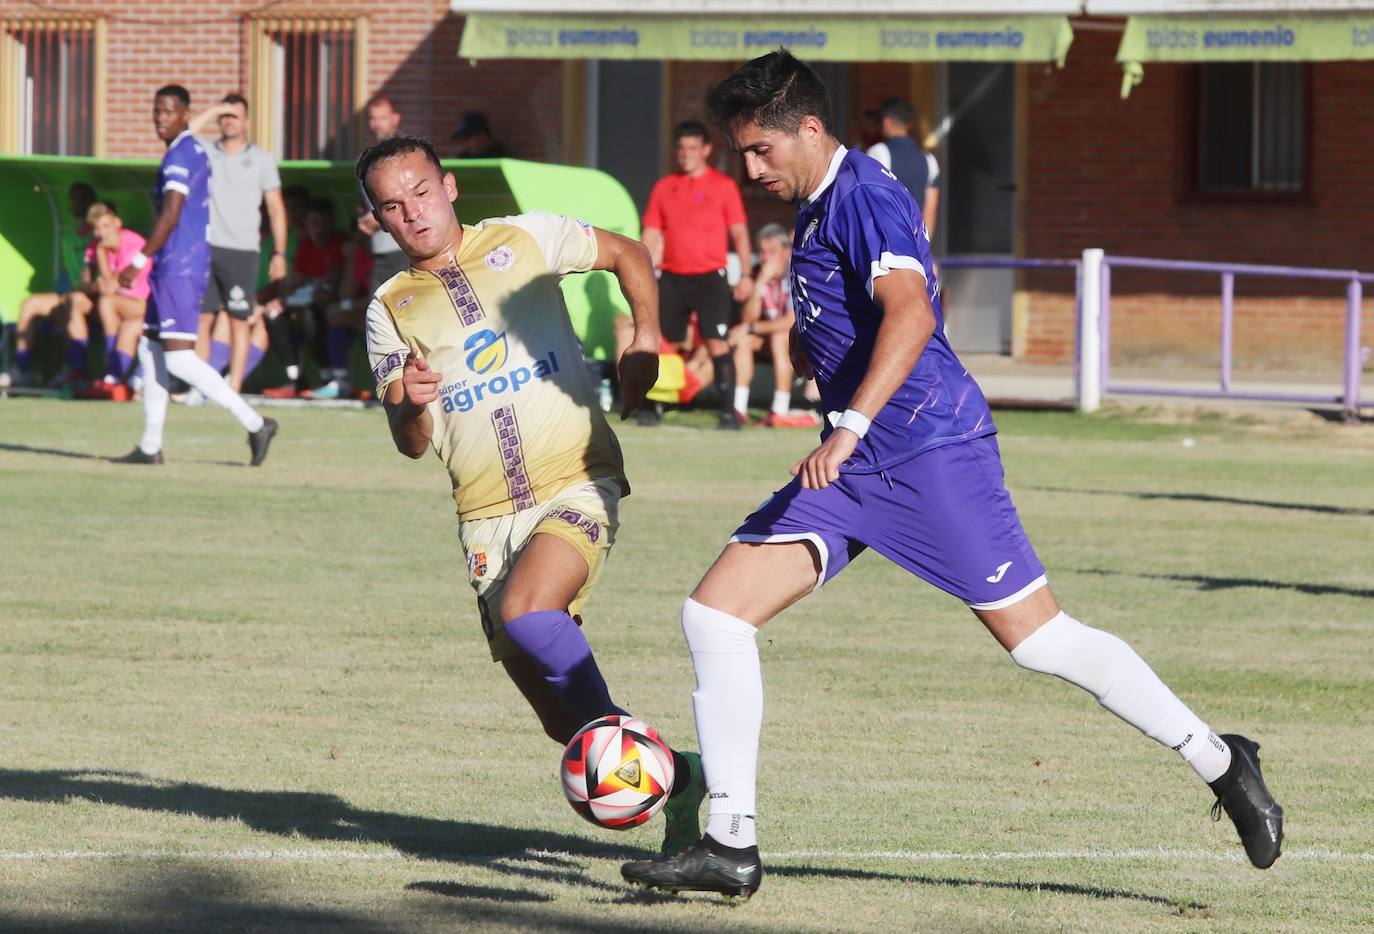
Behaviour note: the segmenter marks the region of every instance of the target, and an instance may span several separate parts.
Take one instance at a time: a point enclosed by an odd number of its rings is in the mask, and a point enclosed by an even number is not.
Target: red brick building
[[[1125,18],[1081,16],[1105,4],[1050,0],[1012,4],[993,0],[978,9],[1072,15],[1073,41],[1063,68],[1048,62],[826,62],[819,67],[834,92],[838,131],[849,144],[874,141],[863,112],[893,94],[914,100],[945,171],[944,204],[935,242],[941,255],[1073,258],[1090,246],[1116,254],[1374,269],[1374,62],[1328,61],[1215,68],[1197,64],[1148,64],[1143,82],[1123,101],[1116,54]],[[493,59],[471,62],[458,56],[466,20],[444,0],[393,0],[382,3],[149,0],[0,0],[0,151],[149,158],[160,152],[149,118],[151,92],[166,81],[185,84],[197,106],[236,90],[249,94],[256,139],[286,158],[351,158],[362,139],[361,108],[372,95],[386,94],[404,115],[403,129],[432,137],[443,155],[457,152],[450,135],[465,111],[483,111],[512,156],[593,165],[617,175],[638,199],[669,165],[671,126],[701,113],[705,89],[732,69],[732,61]],[[949,270],[946,279],[952,338],[961,349],[1004,352],[1040,362],[1071,359],[1075,308],[1071,273]],[[1344,326],[1344,290],[1326,283],[1241,280],[1236,290],[1236,358],[1279,367],[1337,367]],[[1215,360],[1219,323],[1217,282],[1212,276],[1116,275],[1112,352],[1122,362],[1145,357],[1195,364]],[[788,217],[791,211],[745,183],[752,225]],[[524,0],[457,0],[455,8],[521,10]],[[912,0],[903,12],[961,12],[971,5]],[[734,158],[722,151],[717,159],[738,172]],[[598,0],[580,0],[572,8],[594,10]],[[742,14],[765,6],[740,0]],[[794,0],[798,11],[826,4]],[[1251,8],[1284,6],[1256,0]]]

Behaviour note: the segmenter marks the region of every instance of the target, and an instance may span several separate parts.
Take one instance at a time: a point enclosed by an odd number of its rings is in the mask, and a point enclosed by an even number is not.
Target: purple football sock
[[[265,355],[265,351],[254,344],[250,343],[248,350],[243,377],[245,381],[261,362]]]
[[[133,358],[125,352],[116,349],[109,355],[106,375],[117,381],[121,381],[131,375],[130,370],[133,363]]]
[[[65,362],[72,370],[84,372],[87,366],[88,340],[71,339],[69,342]]]
[[[505,629],[512,641],[534,661],[548,683],[562,699],[565,705],[584,723],[609,715],[628,715],[625,711],[614,704],[585,637],[573,619],[565,611],[533,611],[505,623]]]
[[[348,366],[348,358],[353,342],[354,332],[350,329],[329,325],[326,332],[329,363],[330,367],[340,373],[346,373]]]
[[[15,360],[16,366],[20,373],[26,374],[30,372],[32,367],[32,351],[26,348],[17,350]]]
[[[104,342],[107,360],[110,358],[114,351],[116,340],[116,336],[108,334],[104,336]]]
[[[222,373],[229,364],[230,356],[230,346],[226,343],[212,339],[208,360],[209,365],[218,372]]]

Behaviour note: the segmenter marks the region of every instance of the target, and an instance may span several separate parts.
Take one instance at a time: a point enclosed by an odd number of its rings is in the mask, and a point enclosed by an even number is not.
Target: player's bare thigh
[[[1060,612],[1060,608],[1048,585],[1037,589],[1015,604],[995,610],[972,609],[974,613],[1008,653],[1016,648],[1022,641]]]
[[[507,578],[503,592],[500,611],[502,620],[512,620],[531,612],[550,610],[567,610],[588,579],[589,569],[586,558],[568,542],[553,534],[536,533],[530,539]]]
[[[804,541],[773,543],[755,543],[735,542],[728,544],[693,592],[691,599],[759,627],[814,589],[821,572],[821,563],[813,545]]]

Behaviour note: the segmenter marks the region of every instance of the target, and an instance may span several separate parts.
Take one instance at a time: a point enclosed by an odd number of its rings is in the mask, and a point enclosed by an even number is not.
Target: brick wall
[[[447,0],[390,0],[386,4],[288,0],[265,9],[261,0],[216,0],[212,3],[183,0],[133,0],[115,5],[105,0],[46,0],[41,7],[23,0],[0,0],[0,18],[49,16],[63,12],[106,16],[106,152],[110,157],[157,158],[163,150],[151,127],[151,94],[158,86],[175,82],[189,88],[195,109],[234,90],[247,91],[249,72],[246,15],[259,11],[274,17],[365,14],[370,28],[366,54],[369,94],[387,94],[402,112],[404,130],[433,137],[442,155],[456,154],[457,146],[448,138],[465,110],[487,111],[495,132],[514,154],[525,158],[557,160],[562,154],[561,63],[547,61],[483,63],[475,67],[457,57],[463,20],[449,14]]]
[[[1312,64],[1312,198],[1301,204],[1209,204],[1181,199],[1179,178],[1186,137],[1180,114],[1186,74],[1183,66],[1150,65],[1128,101],[1119,99],[1120,70],[1114,59],[1119,34],[1079,30],[1064,70],[1032,68],[1029,81],[1028,174],[1025,193],[1026,256],[1071,257],[1092,246],[1112,253],[1189,259],[1374,269],[1374,125],[1362,118],[1374,104],[1374,65],[1363,63]],[[1152,357],[1193,364],[1216,360],[1220,289],[1214,276],[1161,276],[1136,273],[1114,275],[1113,354],[1124,362]],[[1275,283],[1241,278],[1237,283],[1236,354],[1272,366],[1329,366],[1339,361],[1344,323],[1344,288],[1338,283]],[[1067,361],[1073,353],[1073,302],[1059,281],[1032,275],[1027,358],[1040,361]],[[1364,327],[1368,339],[1374,319],[1367,310]]]

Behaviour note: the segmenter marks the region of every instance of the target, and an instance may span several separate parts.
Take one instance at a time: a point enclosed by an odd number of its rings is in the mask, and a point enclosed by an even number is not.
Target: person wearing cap
[[[470,111],[463,114],[459,124],[451,138],[461,144],[458,158],[480,158],[485,159],[504,158],[508,155],[504,146],[494,138],[487,116],[482,112]]]
[[[867,116],[880,120],[883,140],[867,150],[867,154],[888,169],[906,187],[920,208],[928,239],[934,241],[940,194],[940,171],[937,159],[909,134],[916,121],[915,112],[908,101],[896,97],[885,99],[877,110],[867,112]]]

